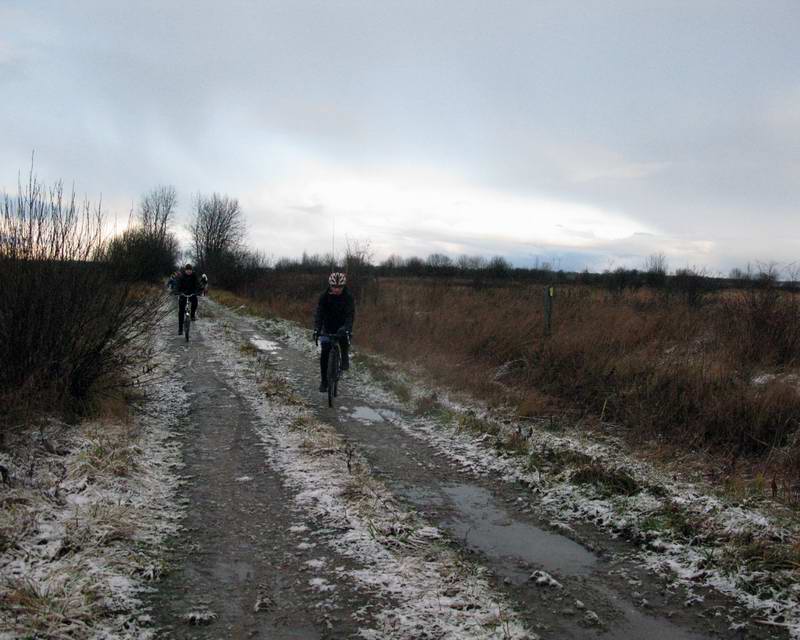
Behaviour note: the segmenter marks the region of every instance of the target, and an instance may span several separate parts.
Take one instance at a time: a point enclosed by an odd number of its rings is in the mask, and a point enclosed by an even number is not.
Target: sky
[[[108,218],[122,227],[143,193],[159,184],[175,185],[180,199],[176,229],[183,238],[197,194],[224,193],[239,199],[246,217],[249,246],[275,258],[342,249],[348,240],[369,243],[377,261],[394,254],[502,255],[521,267],[543,261],[564,269],[641,267],[647,255],[664,253],[671,268],[695,267],[721,273],[751,263],[791,264],[800,258],[800,1],[634,0],[350,0],[344,1],[0,0],[0,191],[16,194],[18,175],[31,166],[46,183],[60,179],[94,202],[101,199]]]

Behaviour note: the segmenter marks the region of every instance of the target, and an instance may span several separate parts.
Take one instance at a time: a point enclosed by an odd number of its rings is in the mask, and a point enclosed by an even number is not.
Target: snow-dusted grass
[[[10,453],[0,454],[0,463],[10,470],[10,483],[0,488],[0,635],[3,640],[24,637],[141,639],[153,636],[149,615],[142,608],[142,592],[161,574],[165,539],[177,531],[180,514],[174,505],[174,491],[178,483],[177,470],[180,464],[178,445],[172,439],[178,419],[175,408],[180,405],[184,393],[174,378],[164,382],[144,384],[145,409],[128,424],[89,422],[70,428],[52,420],[44,429],[34,431]]]
[[[492,474],[514,483],[523,483],[532,489],[532,507],[550,518],[556,527],[569,527],[570,522],[588,522],[616,537],[623,537],[634,542],[638,561],[693,592],[699,586],[711,588],[736,599],[749,613],[746,617],[759,623],[785,627],[793,638],[800,638],[800,527],[795,514],[714,496],[714,488],[667,474],[629,454],[621,442],[609,437],[600,443],[590,434],[552,430],[552,422],[516,421],[499,413],[487,411],[467,397],[416,383],[413,377],[401,371],[395,362],[370,354],[371,372],[355,365],[348,384],[357,383],[362,393],[404,412],[381,411],[383,417],[411,435],[436,447],[457,465],[476,474]],[[266,324],[296,348],[311,351],[306,331],[291,322],[272,319]],[[424,406],[426,414],[409,420],[406,416]],[[689,599],[696,602],[701,596],[691,595]]]
[[[261,418],[259,431],[271,464],[282,473],[309,521],[344,532],[326,541],[339,555],[350,558],[361,568],[342,571],[342,578],[353,581],[356,587],[373,593],[372,601],[386,600],[386,606],[372,607],[370,618],[378,621],[379,628],[362,629],[363,638],[408,640],[425,635],[441,638],[532,638],[537,637],[522,626],[509,604],[491,588],[481,570],[463,562],[440,539],[440,532],[400,506],[387,488],[372,476],[365,459],[330,426],[318,420],[291,395],[288,383],[274,384],[280,373],[266,370],[259,360],[242,353],[235,336],[214,322],[205,327],[211,345],[230,365],[227,372]],[[311,582],[314,589],[329,590],[329,583]],[[293,528],[301,532],[302,523]]]

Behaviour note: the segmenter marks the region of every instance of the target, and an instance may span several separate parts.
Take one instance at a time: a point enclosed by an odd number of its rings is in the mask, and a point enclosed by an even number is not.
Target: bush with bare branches
[[[5,196],[0,206],[0,281],[4,284],[0,301],[0,438],[8,427],[29,415],[29,410],[79,409],[86,406],[90,393],[102,377],[136,365],[133,353],[144,354],[140,342],[160,317],[161,299],[138,285],[120,279],[108,262],[108,244],[102,236],[103,218],[100,208],[92,208],[88,202],[79,203],[73,194],[65,195],[61,183],[48,190],[32,176],[15,197]]]

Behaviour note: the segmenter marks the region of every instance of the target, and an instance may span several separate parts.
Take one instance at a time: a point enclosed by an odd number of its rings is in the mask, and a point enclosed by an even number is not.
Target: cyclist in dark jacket
[[[339,341],[342,354],[342,369],[346,371],[349,367],[349,339],[353,326],[355,311],[355,304],[352,296],[346,288],[346,274],[337,272],[331,274],[328,281],[330,286],[320,297],[316,308],[314,320],[314,331],[315,341],[322,333],[331,334],[337,334],[335,338]],[[327,371],[328,357],[332,346],[331,339],[323,337],[320,361],[321,376],[320,391],[327,392]]]
[[[178,315],[179,325],[179,334],[183,333],[183,323],[187,299],[191,301],[191,320],[194,322],[198,305],[197,293],[201,290],[201,286],[198,276],[194,272],[191,264],[186,264],[184,269],[178,277],[173,291],[177,294],[183,294],[191,296],[189,299],[183,296],[179,296],[179,311]]]
[[[167,285],[169,289],[170,293],[174,293],[177,285],[177,281],[179,276],[179,271],[174,271],[171,275],[168,281]]]

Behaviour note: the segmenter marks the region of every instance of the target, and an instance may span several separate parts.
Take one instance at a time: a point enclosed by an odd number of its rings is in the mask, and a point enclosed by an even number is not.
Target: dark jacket
[[[315,311],[314,324],[316,331],[324,330],[325,333],[335,333],[343,326],[348,333],[352,332],[355,310],[355,305],[353,297],[345,287],[340,295],[333,295],[328,288],[320,297]]]
[[[177,280],[175,291],[178,293],[189,295],[198,293],[201,289],[199,278],[195,272],[189,275],[182,271]]]

